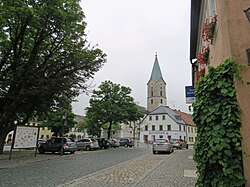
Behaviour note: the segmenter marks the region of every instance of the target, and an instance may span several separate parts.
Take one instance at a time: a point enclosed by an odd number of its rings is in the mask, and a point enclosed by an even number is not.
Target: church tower
[[[166,83],[163,78],[161,72],[157,56],[157,54],[156,53],[154,63],[150,79],[147,84],[147,110],[151,112],[152,111],[156,108],[162,105],[162,106],[166,106],[167,105],[166,90]]]

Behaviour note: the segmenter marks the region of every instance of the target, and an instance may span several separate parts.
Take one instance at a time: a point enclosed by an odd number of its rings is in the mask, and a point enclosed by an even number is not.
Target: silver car
[[[155,154],[161,152],[166,152],[170,154],[171,153],[174,151],[172,143],[171,145],[167,139],[156,139],[153,143],[152,150],[154,155]]]
[[[92,138],[85,138],[80,140],[79,139],[76,143],[77,145],[77,149],[80,150],[85,150],[90,151],[88,150],[98,149],[99,147],[98,141]]]

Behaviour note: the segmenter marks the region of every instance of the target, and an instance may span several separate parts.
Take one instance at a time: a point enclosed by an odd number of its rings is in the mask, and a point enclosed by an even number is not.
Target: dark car
[[[132,140],[133,139],[127,138],[120,138],[119,141],[119,145],[121,146],[130,147],[134,146],[134,144]]]
[[[105,148],[103,149],[107,149],[110,145],[110,143],[108,139],[104,138],[99,138],[97,139],[100,149]]]
[[[42,143],[43,144],[47,142],[47,140],[45,139],[38,139],[37,144],[38,149]]]
[[[52,153],[59,152],[60,154],[64,154],[66,152],[70,152],[71,154],[75,153],[76,150],[77,152],[77,147],[76,142],[75,142],[71,139],[64,137],[55,137],[57,138],[52,138],[48,140],[44,143],[41,143],[38,149],[39,153],[52,152]]]

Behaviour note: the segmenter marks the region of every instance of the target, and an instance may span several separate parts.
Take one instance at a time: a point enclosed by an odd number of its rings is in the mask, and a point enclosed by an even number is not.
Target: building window
[[[186,131],[186,126],[183,126],[183,131]]]
[[[162,96],[162,91],[160,91],[160,96]]]
[[[159,130],[162,131],[163,129],[163,125],[159,125]]]
[[[162,120],[165,120],[165,115],[163,115],[162,118]]]
[[[156,116],[156,120],[158,120],[158,116]]]
[[[155,131],[155,125],[152,125],[152,131]]]
[[[149,121],[152,121],[152,116],[149,116]]]
[[[179,125],[179,131],[181,131],[181,125]]]
[[[182,136],[179,136],[180,141],[182,138]]]
[[[191,133],[193,133],[193,127],[191,127]]]
[[[188,133],[190,133],[190,127],[188,127]]]
[[[149,126],[145,125],[145,131],[148,131],[148,127]]]
[[[160,101],[162,105],[163,101],[163,100],[161,99]]]
[[[163,135],[159,135],[159,138],[163,138]]]
[[[153,104],[153,99],[151,99],[151,104]]]
[[[151,91],[151,96],[153,96],[153,91]]]
[[[41,135],[41,139],[45,138],[44,137],[44,135]]]
[[[167,130],[170,131],[171,131],[171,125],[167,125]]]

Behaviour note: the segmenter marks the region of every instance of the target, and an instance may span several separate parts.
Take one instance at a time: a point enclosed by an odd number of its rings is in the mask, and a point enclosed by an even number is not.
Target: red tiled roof
[[[174,112],[175,112],[180,115],[181,115],[182,120],[186,122],[188,125],[195,126],[195,123],[194,123],[191,115],[186,113],[179,110],[174,110]]]

